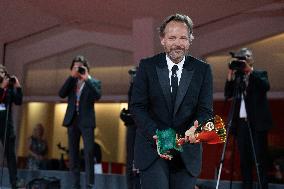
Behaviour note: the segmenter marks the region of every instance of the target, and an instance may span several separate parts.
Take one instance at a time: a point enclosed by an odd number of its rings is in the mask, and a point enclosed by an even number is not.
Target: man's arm
[[[206,121],[211,118],[212,118],[213,114],[213,85],[212,72],[210,67],[209,64],[206,68],[205,75],[201,88],[198,99],[197,110],[197,120],[200,122]]]
[[[270,90],[270,86],[268,78],[268,75],[266,71],[261,71],[263,72],[252,72],[250,76],[253,81],[254,84],[255,82],[255,85],[258,89],[260,91],[266,92]]]
[[[91,77],[89,78],[85,81],[86,87],[90,88],[93,93],[94,99],[95,100],[99,100],[101,97],[101,81],[95,79]]]
[[[63,98],[67,97],[70,93],[71,91],[75,89],[76,82],[76,78],[71,76],[69,76],[59,91],[59,95],[62,99]]]
[[[22,88],[20,87],[16,87],[13,92],[13,98],[14,104],[19,105],[21,105],[22,104],[23,96]]]
[[[157,129],[156,124],[151,118],[148,111],[149,111],[149,99],[148,84],[148,80],[146,70],[146,62],[141,61],[139,65],[139,68],[133,85],[132,94],[130,105],[130,110],[136,123],[139,130],[143,132],[144,136],[148,138],[150,141],[153,140],[153,136],[155,135]]]
[[[234,81],[233,77],[234,73],[233,73],[234,71],[230,69],[228,71],[227,79],[225,85],[224,91],[224,95],[226,99],[232,98],[234,95]]]
[[[198,126],[199,123],[203,123],[213,117],[213,84],[212,73],[211,69],[209,65],[207,65],[204,73],[204,77],[198,98],[197,109],[196,115],[196,119],[194,122],[194,126],[190,125],[190,127],[185,133],[186,140],[187,140],[191,143],[197,143],[200,141],[195,139],[195,131]]]

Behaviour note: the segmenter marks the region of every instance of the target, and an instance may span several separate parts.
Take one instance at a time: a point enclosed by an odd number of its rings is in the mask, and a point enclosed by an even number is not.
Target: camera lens
[[[83,74],[81,75],[85,74],[86,70],[82,67],[78,67],[78,73]]]

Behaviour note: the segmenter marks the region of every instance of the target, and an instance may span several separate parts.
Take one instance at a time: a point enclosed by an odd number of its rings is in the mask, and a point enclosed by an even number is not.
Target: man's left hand
[[[12,77],[16,80],[14,81],[16,81],[14,87],[19,88],[21,87],[20,83],[17,77],[15,76]]]
[[[197,119],[194,123],[194,126],[193,126],[185,132],[185,137],[186,141],[189,141],[191,143],[197,143],[201,141],[197,139],[196,139],[195,135],[195,131],[198,126],[198,122]]]

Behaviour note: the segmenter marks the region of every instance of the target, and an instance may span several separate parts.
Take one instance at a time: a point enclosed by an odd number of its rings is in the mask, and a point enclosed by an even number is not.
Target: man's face
[[[187,53],[188,52],[190,43],[189,38],[189,33],[187,25],[185,23],[172,21],[167,24],[167,25],[164,32],[164,36],[160,38],[162,46],[163,46],[166,53],[171,60],[175,63],[179,63]]]
[[[0,77],[3,78],[5,77],[6,73],[4,69],[0,68]]]
[[[75,62],[73,68],[71,68],[77,71],[79,67],[83,66],[83,63],[79,62]]]

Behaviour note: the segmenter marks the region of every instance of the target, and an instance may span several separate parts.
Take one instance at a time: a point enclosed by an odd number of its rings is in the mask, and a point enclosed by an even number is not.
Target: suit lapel
[[[156,70],[158,77],[159,82],[163,92],[164,97],[165,97],[168,108],[171,113],[172,107],[171,109],[172,105],[171,99],[170,84],[169,73],[166,61],[165,54],[162,55],[165,55],[160,57],[162,58],[159,58],[159,62],[157,66],[156,65]]]
[[[194,71],[193,66],[193,62],[190,60],[193,60],[192,57],[186,57],[185,64],[184,62],[183,69],[179,85],[176,98],[174,109],[174,115],[175,115],[188,89],[190,82],[191,82]]]

